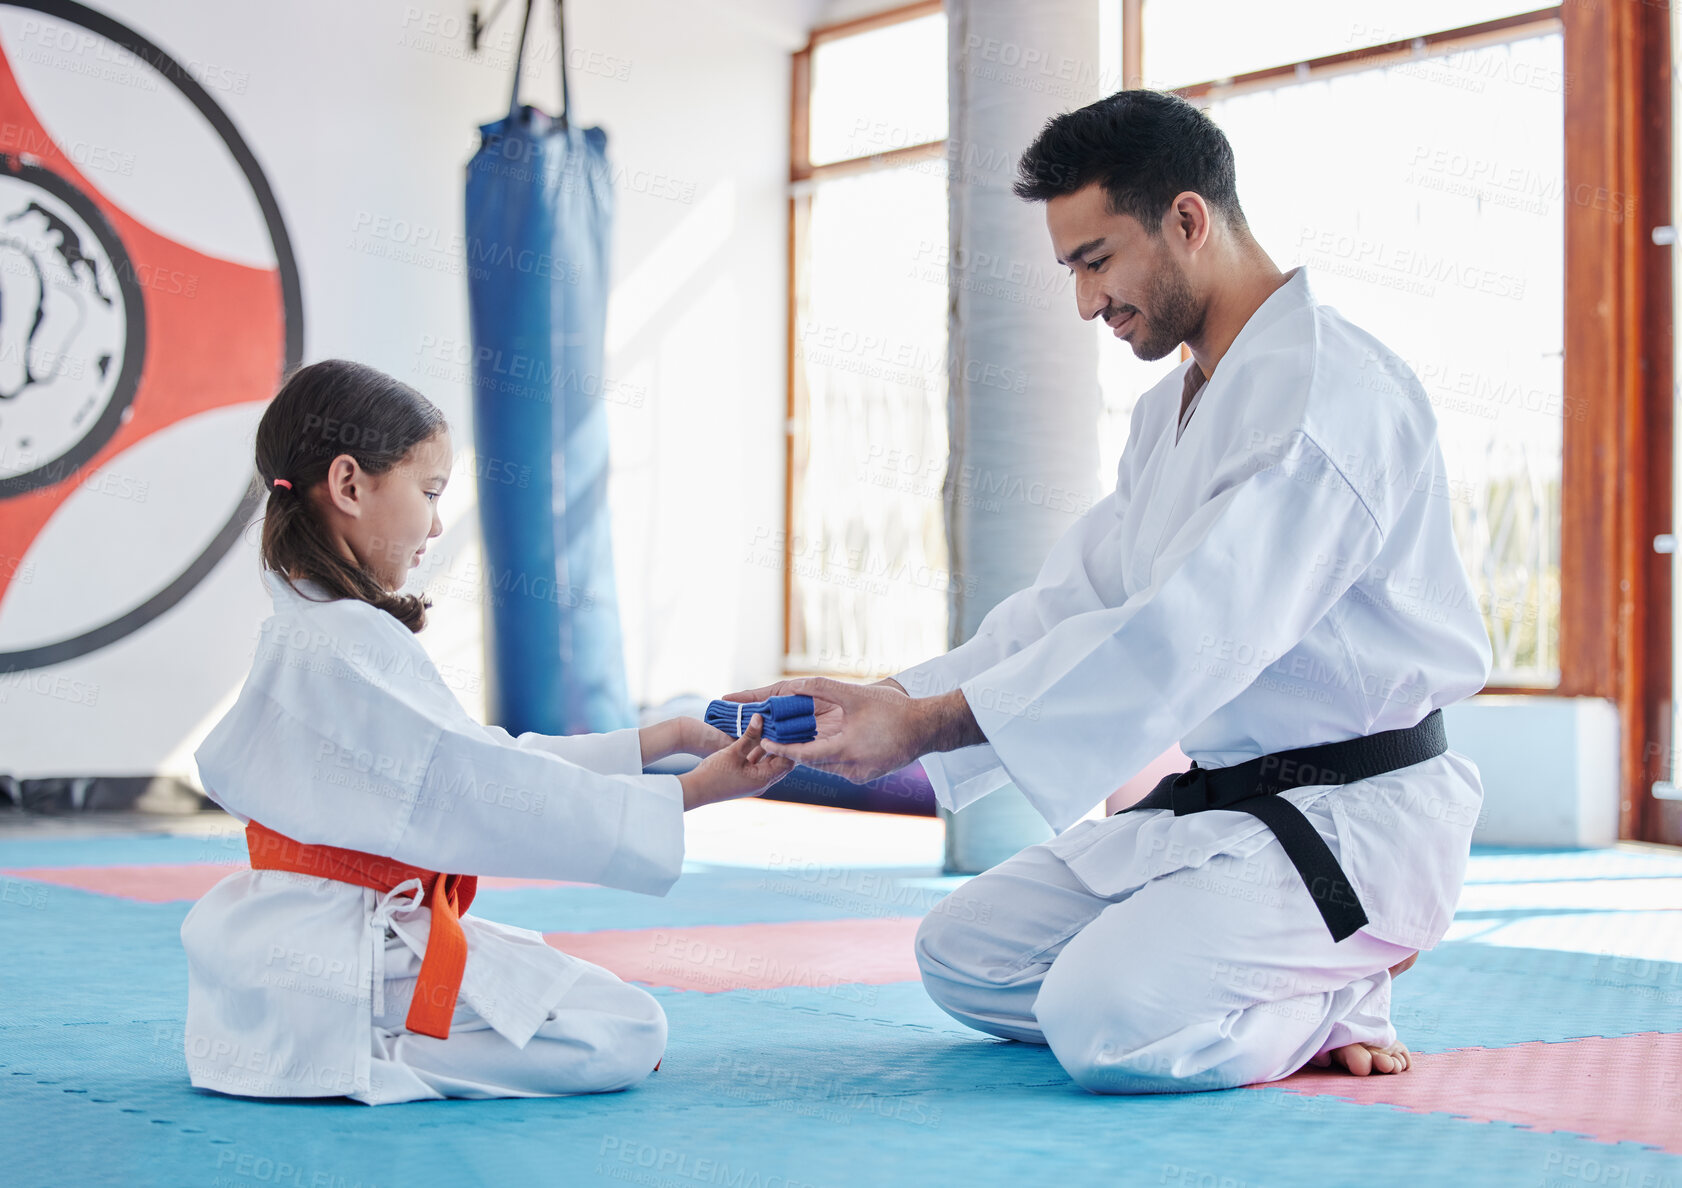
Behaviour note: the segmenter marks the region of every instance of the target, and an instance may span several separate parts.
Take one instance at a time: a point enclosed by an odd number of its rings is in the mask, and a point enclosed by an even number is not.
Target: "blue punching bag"
[[[508,117],[481,126],[481,146],[467,167],[466,258],[473,359],[473,413],[483,545],[490,719],[513,733],[560,734],[609,731],[636,724],[626,685],[607,505],[609,454],[602,376],[613,197],[603,129],[573,127],[568,119],[564,19],[561,46],[562,111],[558,119],[519,103],[519,80],[526,33],[523,25]]]

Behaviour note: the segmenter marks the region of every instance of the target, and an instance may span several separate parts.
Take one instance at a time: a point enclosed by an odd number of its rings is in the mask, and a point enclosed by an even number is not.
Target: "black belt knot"
[[[1182,816],[1207,810],[1215,806],[1210,803],[1208,777],[1208,769],[1201,768],[1194,761],[1191,769],[1171,777],[1169,796],[1174,815]]]
[[[1447,742],[1440,709],[1434,709],[1415,726],[1329,744],[1278,752],[1224,768],[1202,768],[1194,762],[1190,770],[1164,777],[1143,799],[1123,812],[1145,809],[1171,809],[1176,817],[1216,809],[1243,811],[1261,820],[1277,838],[1310,893],[1335,942],[1346,938],[1369,921],[1352,885],[1328,845],[1298,808],[1277,794],[1298,787],[1347,784],[1418,764],[1446,752]]]

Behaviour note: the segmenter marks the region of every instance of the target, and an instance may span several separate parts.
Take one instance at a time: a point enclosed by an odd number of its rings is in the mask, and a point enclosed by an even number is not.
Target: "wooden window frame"
[[[1621,750],[1620,836],[1677,843],[1682,837],[1664,837],[1652,783],[1669,776],[1671,739],[1671,560],[1654,552],[1654,536],[1672,531],[1672,308],[1670,251],[1652,244],[1651,228],[1672,221],[1669,8],[1640,0],[1600,0],[1562,5],[1565,65],[1565,300],[1564,392],[1587,409],[1584,422],[1567,421],[1562,494],[1561,694],[1610,698],[1619,706]],[[1596,205],[1602,195],[1619,198],[1623,214],[1616,218]]]

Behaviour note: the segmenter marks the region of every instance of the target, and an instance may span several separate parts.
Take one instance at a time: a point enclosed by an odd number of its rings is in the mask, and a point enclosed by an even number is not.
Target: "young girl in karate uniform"
[[[668,1026],[657,1000],[603,968],[550,948],[538,932],[494,923],[468,911],[479,875],[571,880],[663,896],[681,873],[684,810],[762,791],[793,767],[759,748],[760,719],[737,741],[693,718],[588,736],[512,735],[469,716],[416,638],[429,604],[399,589],[441,527],[436,508],[452,467],[451,440],[441,411],[405,384],[362,365],[331,359],[297,370],[264,413],[256,437],[256,466],[269,491],[260,553],[275,612],[262,626],[252,670],[234,705],[195,754],[207,793],[246,826],[252,867],[224,878],[193,907],[181,929],[189,965],[186,1056],[193,1085],[232,1094],[268,1097],[346,1096],[371,1104],[449,1097],[540,1096],[613,1091],[641,1082],[662,1058]],[[641,774],[644,765],[678,752],[709,756],[684,776]]]

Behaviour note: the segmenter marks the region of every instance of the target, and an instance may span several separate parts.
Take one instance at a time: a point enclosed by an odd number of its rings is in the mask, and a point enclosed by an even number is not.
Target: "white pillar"
[[[1012,193],[1016,162],[1049,118],[1099,98],[1098,4],[1093,0],[948,0],[949,46],[949,463],[944,492],[952,585],[949,643],[954,647],[970,637],[990,607],[1031,582],[1051,546],[1094,496],[1098,402],[1095,330],[1077,315],[1070,275],[1054,258],[1041,204],[1024,202]],[[1014,787],[1004,788],[958,814],[947,814],[947,870],[979,871],[1050,835],[1049,828]]]

